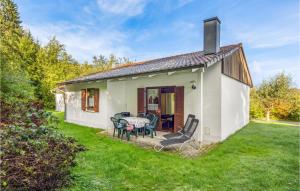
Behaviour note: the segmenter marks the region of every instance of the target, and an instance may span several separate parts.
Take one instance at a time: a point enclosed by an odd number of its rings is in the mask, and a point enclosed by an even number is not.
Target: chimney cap
[[[213,17],[206,19],[202,22],[205,22],[203,23],[211,21],[216,20],[220,23],[221,23],[220,19],[216,16],[214,17]]]

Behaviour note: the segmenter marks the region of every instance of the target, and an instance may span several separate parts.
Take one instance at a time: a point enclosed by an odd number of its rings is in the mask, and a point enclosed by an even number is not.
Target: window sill
[[[86,110],[83,112],[95,113],[99,113],[92,110]]]

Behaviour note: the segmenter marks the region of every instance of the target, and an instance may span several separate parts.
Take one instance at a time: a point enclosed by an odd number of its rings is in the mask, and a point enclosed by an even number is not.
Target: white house
[[[216,17],[204,20],[204,50],[200,51],[141,62],[119,66],[105,72],[93,74],[60,83],[59,86],[64,87],[65,97],[65,121],[103,129],[114,127],[109,118],[118,112],[129,112],[133,115],[146,112],[156,113],[161,119],[157,129],[163,131],[176,131],[183,126],[188,114],[194,114],[200,121],[195,136],[196,140],[200,141],[215,142],[222,141],[249,122],[249,95],[252,82],[242,45],[236,44],[220,47],[220,20]],[[168,123],[164,124],[165,118],[169,119]]]

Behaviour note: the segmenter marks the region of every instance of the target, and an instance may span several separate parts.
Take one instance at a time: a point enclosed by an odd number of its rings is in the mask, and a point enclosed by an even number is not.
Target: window
[[[86,88],[88,89],[84,89],[80,90],[82,91],[81,95],[82,109],[84,111],[91,111],[98,112],[99,110],[99,89],[95,88]]]
[[[95,89],[89,89],[91,88],[87,89],[87,102],[86,100],[87,104],[87,110],[92,110],[93,112],[95,105]]]
[[[158,109],[159,97],[158,90],[160,89],[154,88],[156,89],[152,88],[154,89],[150,88],[152,89],[147,89],[147,102],[148,110],[150,110],[154,111]]]

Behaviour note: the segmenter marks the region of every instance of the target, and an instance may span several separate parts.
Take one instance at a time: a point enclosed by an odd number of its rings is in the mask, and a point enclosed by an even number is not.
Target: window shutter
[[[176,87],[175,96],[175,108],[174,125],[174,131],[176,132],[183,128],[184,124],[184,87],[182,86],[178,86],[180,87]]]
[[[81,107],[83,111],[86,111],[86,89],[82,89],[81,92]]]
[[[145,89],[143,88],[138,88],[137,91],[137,112],[140,113],[144,113],[145,111]]]
[[[99,104],[100,106],[99,102],[100,98],[99,100],[99,90],[100,89],[96,88],[94,90],[94,112],[99,112]]]

